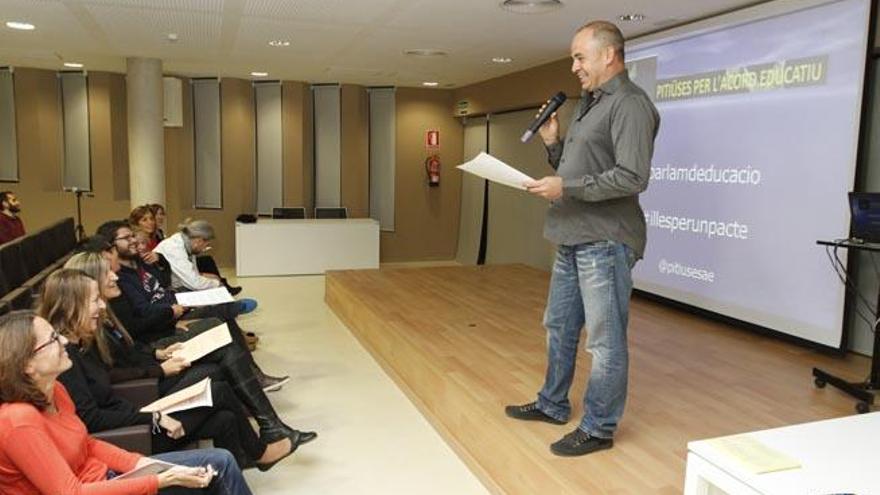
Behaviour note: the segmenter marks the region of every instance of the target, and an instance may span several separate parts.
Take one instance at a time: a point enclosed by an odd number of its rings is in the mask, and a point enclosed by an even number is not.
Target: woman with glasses
[[[259,438],[247,420],[244,406],[217,364],[200,364],[190,367],[190,363],[170,356],[172,349],[161,350],[158,357],[153,351],[137,347],[111,314],[105,319],[106,304],[101,296],[98,283],[83,271],[67,268],[50,274],[44,286],[39,312],[44,317],[70,341],[67,347],[74,366],[59,377],[73,397],[77,412],[91,432],[141,424],[154,424],[153,449],[157,451],[176,450],[195,440],[209,438],[218,446],[231,450],[242,467],[255,466],[265,471],[292,453],[298,445],[315,437],[289,428],[278,419],[267,400],[254,415],[261,427]],[[145,377],[159,378],[160,395],[169,394],[210,377],[214,405],[210,408],[198,408],[169,415],[141,413],[130,403],[114,395],[111,383]],[[72,258],[72,266],[101,267],[104,283],[111,283],[113,275],[106,267],[106,262],[97,254],[80,254]]]
[[[251,491],[231,455],[220,448],[168,453],[149,458],[123,450],[89,436],[85,427],[76,414],[74,404],[63,385],[56,378],[73,365],[65,347],[67,340],[46,321],[31,311],[17,311],[0,317],[0,493],[7,495],[97,493],[105,495],[144,494],[234,494],[249,495]],[[115,479],[118,475],[154,462],[163,461],[176,466],[163,472],[125,479]]]

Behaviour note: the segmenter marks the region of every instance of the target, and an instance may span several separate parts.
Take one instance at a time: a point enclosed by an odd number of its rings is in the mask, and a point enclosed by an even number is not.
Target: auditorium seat
[[[21,239],[20,252],[26,271],[26,278],[30,278],[36,275],[46,267],[50,263],[42,261],[48,257],[43,255],[44,250],[42,246],[46,246],[47,239],[43,239],[42,231],[35,234],[26,236]]]
[[[76,246],[75,230],[72,218],[67,218],[36,232],[3,244],[0,249],[0,303],[7,305],[10,309],[28,309],[32,308],[46,278],[55,270],[62,267]]]
[[[14,289],[5,295],[3,297],[1,301],[8,304],[12,310],[16,310],[33,309],[34,305],[34,295],[30,287],[23,286]]]
[[[11,289],[9,285],[6,280],[4,273],[2,269],[0,269],[0,298],[6,295]]]
[[[96,438],[103,440],[123,449],[140,453],[148,456],[152,454],[152,445],[150,425],[136,425],[97,432],[92,434]],[[154,401],[159,397],[158,386],[158,380],[154,378],[127,381],[111,385],[114,395],[129,402],[138,409]]]
[[[4,274],[7,283],[10,289],[19,287],[27,280],[28,276],[27,269],[24,263],[22,249],[22,238],[20,238],[9,242],[0,247],[0,269]]]

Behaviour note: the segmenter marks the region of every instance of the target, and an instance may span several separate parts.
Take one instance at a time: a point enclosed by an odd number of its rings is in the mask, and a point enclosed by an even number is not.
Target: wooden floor
[[[810,369],[817,365],[855,380],[865,378],[869,360],[857,355],[838,360],[791,344],[710,321],[639,298],[632,301],[630,327],[630,384],[628,404],[613,449],[580,458],[560,458],[550,454],[548,445],[575,427],[582,411],[580,405],[589,366],[589,355],[581,349],[572,400],[576,407],[572,421],[565,426],[513,421],[503,414],[505,404],[531,402],[542,383],[545,364],[544,330],[541,321],[549,278],[548,273],[520,265],[394,269],[329,272],[326,277],[326,302],[476,474],[494,494],[681,494],[683,485],[687,441],[853,414],[854,401],[831,388],[814,389]]]

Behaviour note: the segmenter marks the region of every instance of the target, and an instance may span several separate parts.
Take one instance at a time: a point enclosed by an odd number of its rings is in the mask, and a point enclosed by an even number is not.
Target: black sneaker
[[[565,424],[565,421],[558,420],[547,415],[538,409],[537,402],[534,402],[522,405],[512,405],[505,408],[506,415],[512,418],[530,421],[541,421],[558,425]]]
[[[555,454],[561,456],[576,456],[585,455],[599,450],[610,449],[613,445],[613,439],[609,438],[601,438],[593,436],[588,433],[583,431],[578,428],[567,434],[561,439],[551,445],[551,451]]]

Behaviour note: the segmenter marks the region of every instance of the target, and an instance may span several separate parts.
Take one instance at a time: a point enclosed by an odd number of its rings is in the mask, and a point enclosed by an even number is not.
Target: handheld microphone
[[[550,117],[567,99],[566,95],[560,91],[550,99],[544,109],[532,123],[520,138],[523,143],[527,142]]]

